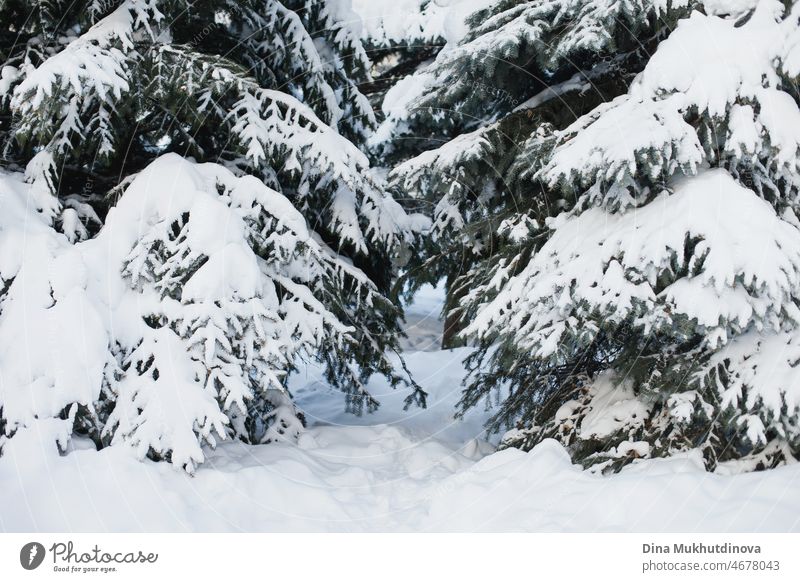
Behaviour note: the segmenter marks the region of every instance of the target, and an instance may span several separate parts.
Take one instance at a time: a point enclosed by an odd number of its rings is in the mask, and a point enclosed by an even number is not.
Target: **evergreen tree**
[[[27,10],[13,2],[4,3],[3,21],[8,31],[19,31],[10,43],[2,73],[4,102],[14,127],[4,135],[6,157],[25,165],[36,159],[32,172],[50,179],[47,188],[64,200],[75,194],[104,194],[123,177],[138,171],[161,152],[174,151],[204,161],[217,161],[262,177],[270,186],[289,191],[310,207],[323,208],[340,181],[352,180],[357,203],[381,205],[374,186],[360,176],[363,157],[351,145],[337,149],[310,137],[331,127],[339,134],[361,144],[374,123],[371,107],[355,86],[368,78],[369,63],[357,37],[339,18],[352,22],[355,17],[338,2],[185,2],[178,0],[143,0],[73,3],[49,0],[36,4],[37,14],[52,6],[47,16],[30,17]],[[359,226],[348,223],[344,211],[339,215],[313,217],[323,226],[360,248]],[[44,199],[39,206],[55,218],[58,201]],[[319,177],[329,166],[337,179],[321,185]]]
[[[481,259],[496,254],[504,243],[498,237],[500,227],[521,229],[536,224],[536,217],[557,212],[559,200],[544,201],[535,182],[517,179],[522,168],[512,166],[521,145],[533,134],[545,136],[566,126],[593,107],[624,92],[634,75],[642,69],[648,57],[679,18],[690,13],[686,1],[639,0],[630,2],[587,2],[563,0],[526,2],[512,1],[495,2],[467,18],[468,31],[461,43],[448,45],[431,65],[408,80],[400,104],[377,131],[382,140],[375,149],[381,156],[402,163],[392,174],[396,190],[417,199],[411,207],[431,214],[435,226],[414,257],[419,259],[409,267],[412,285],[446,278],[448,291],[445,345],[453,345],[463,324],[458,305],[466,290],[459,282],[460,275],[468,274]],[[549,142],[544,138],[535,142],[546,148]],[[431,150],[412,159],[422,150]]]
[[[396,371],[385,354],[397,348],[399,310],[386,299],[393,275],[392,261],[425,221],[405,213],[370,174],[368,160],[355,144],[362,144],[375,122],[371,107],[356,85],[368,78],[369,63],[352,24],[349,3],[312,0],[221,1],[143,0],[72,2],[49,0],[40,3],[6,2],[0,5],[4,43],[1,79],[5,165],[12,171],[24,167],[23,175],[8,174],[9,190],[38,210],[21,227],[39,234],[25,258],[0,264],[0,369],[3,376],[0,415],[6,435],[38,418],[60,416],[74,420],[75,430],[91,435],[98,446],[121,441],[154,458],[166,458],[190,471],[204,458],[200,446],[229,436],[256,443],[296,434],[303,415],[292,406],[284,381],[302,358],[315,357],[325,362],[329,381],[346,392],[348,407],[356,413],[377,406],[363,384],[374,371],[413,388],[408,402],[424,403],[424,394],[404,372]],[[57,341],[54,359],[21,357],[50,344],[47,338],[75,334],[84,342]],[[20,241],[15,221],[3,221],[2,236]],[[20,325],[31,330],[20,343]]]
[[[456,244],[463,248],[469,270],[461,270],[459,314],[468,325],[463,335],[480,343],[469,363],[472,373],[460,404],[466,409],[498,392],[501,402],[490,428],[517,427],[505,436],[503,445],[527,448],[550,436],[566,444],[576,460],[600,470],[614,470],[635,458],[666,455],[699,446],[710,470],[725,462],[741,469],[763,468],[799,456],[800,442],[797,363],[800,238],[797,218],[800,124],[796,86],[800,11],[796,5],[770,0],[731,3],[679,1],[594,2],[558,1],[501,2],[472,18],[473,30],[463,43],[441,52],[407,113],[394,120],[397,136],[435,125],[447,143],[397,167],[395,182],[436,206],[425,272],[453,273]]]

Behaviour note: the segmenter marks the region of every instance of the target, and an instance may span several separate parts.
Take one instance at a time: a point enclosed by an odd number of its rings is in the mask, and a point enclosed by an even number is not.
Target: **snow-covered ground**
[[[218,447],[192,477],[166,463],[138,462],[122,446],[95,452],[78,440],[63,457],[49,444],[49,431],[58,429],[58,421],[45,421],[15,436],[7,445],[0,467],[0,530],[9,531],[476,531],[800,531],[800,464],[766,472],[732,476],[708,475],[692,454],[668,460],[643,461],[610,478],[591,475],[572,465],[564,450],[554,442],[544,442],[528,454],[514,449],[496,453],[481,428],[487,412],[478,409],[459,422],[452,418],[453,405],[459,398],[464,350],[438,351],[420,341],[420,350],[405,353],[409,366],[430,394],[429,409],[402,411],[403,392],[395,392],[376,380],[370,387],[383,404],[377,413],[356,418],[343,412],[341,395],[323,386],[313,366],[295,378],[293,390],[311,426],[297,444],[243,445],[229,442]],[[417,334],[427,336],[440,311],[439,291],[426,289],[408,311],[420,323],[409,327],[412,344]]]
[[[404,312],[406,337],[401,338],[400,342],[401,348],[407,351],[438,351],[441,347],[443,326],[441,321],[442,299],[444,292],[444,282],[436,287],[429,285],[423,286],[416,294],[413,302]]]

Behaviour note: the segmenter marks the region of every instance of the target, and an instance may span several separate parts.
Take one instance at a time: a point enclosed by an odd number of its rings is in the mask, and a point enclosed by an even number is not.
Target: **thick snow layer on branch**
[[[664,94],[681,93],[686,100],[685,106],[707,111],[711,117],[723,116],[729,106],[738,99],[755,98],[758,90],[765,86],[777,86],[780,82],[774,68],[774,61],[780,54],[785,41],[782,27],[776,19],[783,11],[782,3],[771,0],[760,1],[751,18],[742,26],[736,26],[734,21],[695,12],[687,19],[680,21],[674,32],[661,44],[632,88],[630,94],[654,97]]]
[[[654,23],[671,20],[679,15],[688,14],[690,6],[702,4],[688,0],[556,0],[538,1],[497,2],[479,6],[484,11],[473,14],[465,33],[447,43],[433,61],[399,83],[387,93],[383,108],[386,117],[368,143],[379,152],[403,156],[408,148],[415,155],[415,143],[427,149],[437,145],[435,141],[499,120],[516,110],[541,106],[545,99],[556,97],[563,91],[576,91],[585,83],[603,93],[608,74],[629,74],[640,67],[626,62],[636,51],[619,48],[616,44],[648,43]],[[444,128],[427,140],[430,126]],[[603,60],[586,66],[595,57]]]
[[[118,98],[129,88],[125,62],[125,52],[133,47],[133,16],[130,10],[130,2],[125,2],[111,14],[79,38],[73,41],[38,67],[27,70],[23,80],[15,89],[11,107],[20,109],[23,113],[41,107],[44,99],[51,96],[54,91],[58,90],[86,97],[94,95],[103,101],[110,92]],[[116,48],[117,43],[122,46],[122,50]]]
[[[368,99],[358,91],[357,84],[368,79],[368,61],[354,29],[358,28],[348,2],[314,3],[314,10],[288,9],[276,0],[265,3],[263,13],[244,5],[226,34],[246,36],[238,50],[222,56],[193,43],[175,44],[170,40],[179,33],[181,23],[164,17],[156,0],[127,0],[78,37],[79,26],[36,59],[25,58],[21,64],[3,69],[1,85],[15,121],[16,139],[35,155],[28,180],[36,184],[36,203],[55,223],[60,209],[55,197],[59,179],[39,179],[57,164],[108,171],[107,164],[129,156],[156,155],[167,144],[201,160],[215,160],[260,177],[270,176],[272,183],[293,194],[310,223],[364,255],[410,241],[420,224],[418,217],[409,217],[385,191],[384,185],[368,176],[369,160],[350,139],[361,142],[375,121]],[[57,223],[73,240],[86,236],[70,210]],[[135,138],[122,129],[134,124],[139,128]],[[221,33],[210,25],[203,35]],[[248,60],[258,56],[258,66]]]
[[[31,423],[34,418],[55,416],[68,405],[75,403],[89,405],[99,397],[104,370],[109,358],[105,326],[96,309],[95,299],[87,288],[91,276],[78,250],[70,246],[65,237],[56,233],[30,204],[28,191],[35,186],[23,182],[20,175],[3,173],[0,179],[0,288],[7,286],[7,292],[0,296],[0,404],[3,416],[11,427]]]
[[[678,110],[677,101],[683,102],[680,97],[662,101],[642,100],[626,95],[601,106],[566,129],[563,134],[573,136],[565,147],[557,149],[544,172],[545,178],[551,185],[574,180],[585,186],[597,183],[605,184],[622,198],[628,177],[647,172],[649,178],[656,180],[667,178],[679,170],[689,173],[695,171],[703,159],[702,147],[693,127],[686,122]]]
[[[576,317],[586,317],[595,312],[617,324],[631,317],[647,330],[671,325],[677,315],[685,316],[705,330],[705,340],[711,348],[727,343],[730,333],[752,328],[780,330],[784,316],[800,323],[800,315],[793,301],[800,278],[800,231],[777,216],[769,205],[734,181],[724,170],[713,170],[676,182],[673,193],[664,192],[644,207],[616,215],[595,207],[575,217],[563,216],[553,224],[554,234],[520,274],[512,277],[469,326],[468,333],[484,335],[499,327],[516,334],[520,345],[530,347],[538,357],[552,357]],[[664,285],[664,277],[675,269],[691,272]]]
[[[785,428],[796,424],[791,421],[800,411],[800,334],[795,330],[791,332],[767,333],[749,332],[733,339],[727,347],[711,357],[706,372],[718,367],[726,370],[728,383],[720,393],[721,407],[753,411],[756,413],[745,416],[739,421],[748,423],[748,437],[753,443],[767,443],[767,430],[789,440],[797,437]]]
[[[579,431],[580,439],[600,438],[610,435],[625,428],[629,424],[641,424],[647,416],[649,411],[647,405],[635,396],[632,385],[630,381],[615,382],[612,374],[604,373],[596,378],[591,387],[592,392],[591,407],[582,419]],[[563,406],[569,408],[570,402]]]
[[[789,54],[798,32],[797,14],[784,17],[782,4],[773,0],[763,0],[744,24],[737,25],[734,19],[696,13],[679,22],[674,32],[661,44],[627,94],[600,106],[557,134],[562,142],[539,175],[549,185],[588,194],[590,203],[601,202],[611,208],[632,207],[652,184],[662,184],[676,173],[694,174],[702,164],[723,165],[779,209],[797,203],[800,186],[800,110],[790,93],[784,90],[782,71],[791,66]]]
[[[442,39],[455,44],[468,32],[464,22],[466,17],[492,3],[494,0],[432,0],[424,4],[425,0],[353,0],[353,9],[361,18],[363,23],[362,39],[374,45],[410,44],[415,45],[426,42],[434,42]]]
[[[472,159],[477,159],[490,152],[491,145],[484,135],[494,127],[488,126],[475,131],[457,136],[439,148],[424,152],[393,169],[390,178],[398,179],[404,183],[412,183],[419,179],[420,174],[431,171],[438,172],[450,172],[459,164]]]
[[[229,421],[218,405],[213,390],[204,390],[198,379],[206,376],[202,363],[193,359],[187,351],[185,342],[168,327],[163,327],[147,335],[130,355],[129,359],[134,362],[146,362],[152,358],[151,368],[141,376],[134,373],[127,374],[116,388],[117,402],[109,420],[117,442],[128,444],[134,448],[138,457],[142,459],[152,450],[160,454],[170,454],[171,461],[175,466],[192,468],[205,460],[200,444],[204,441],[215,444],[212,432],[224,439]]]
[[[112,12],[79,37],[60,39],[68,43],[36,65],[26,58],[15,75],[15,81],[20,81],[12,89],[10,85],[2,93],[10,92],[10,105],[13,113],[19,120],[17,131],[21,134],[35,135],[43,147],[64,155],[74,147],[74,141],[83,141],[91,137],[99,142],[99,155],[108,155],[113,149],[113,137],[112,119],[116,104],[130,91],[133,78],[131,69],[139,57],[134,47],[139,33],[152,36],[155,32],[152,27],[164,17],[154,0],[125,0]],[[53,98],[61,100],[60,107],[53,106]]]

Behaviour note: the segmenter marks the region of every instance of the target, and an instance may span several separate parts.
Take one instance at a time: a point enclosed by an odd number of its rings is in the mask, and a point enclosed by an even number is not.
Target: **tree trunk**
[[[444,320],[444,324],[442,338],[442,349],[449,349],[465,345],[465,341],[457,335],[464,327],[464,323],[457,310],[463,291],[454,290],[456,276],[452,275],[448,275],[446,282],[446,291]]]

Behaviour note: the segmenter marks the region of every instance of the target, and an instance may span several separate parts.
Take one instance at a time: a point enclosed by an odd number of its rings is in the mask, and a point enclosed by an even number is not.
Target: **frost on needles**
[[[3,130],[7,170],[0,176],[3,204],[0,237],[0,439],[12,438],[19,429],[60,421],[59,445],[74,431],[90,436],[97,446],[128,445],[142,458],[166,459],[190,472],[204,459],[202,447],[233,437],[252,444],[296,436],[304,421],[285,385],[287,376],[308,357],[324,362],[328,381],[345,391],[347,407],[357,413],[378,406],[363,384],[375,372],[411,388],[410,402],[424,403],[424,392],[386,356],[397,347],[399,310],[387,298],[399,250],[411,241],[425,220],[405,213],[370,173],[367,159],[359,149],[374,121],[371,108],[355,85],[368,78],[368,63],[346,2],[298,1],[185,2],[177,0],[125,0],[121,2],[48,2],[5,2],[0,9],[4,36],[16,39],[0,73],[3,111],[13,122]]]
[[[753,470],[792,460],[800,454],[800,309],[800,223],[797,218],[800,183],[800,112],[796,81],[800,71],[800,6],[775,0],[590,2],[579,0],[497,2],[471,18],[471,33],[458,45],[445,47],[432,65],[417,74],[417,94],[384,123],[382,148],[397,155],[406,135],[441,117],[447,143],[403,162],[391,175],[396,187],[430,203],[435,224],[425,260],[454,277],[452,309],[466,326],[461,336],[478,343],[461,407],[498,402],[490,429],[512,428],[502,445],[530,448],[548,436],[565,443],[575,460],[601,471],[615,470],[633,460],[700,448],[709,469]],[[472,267],[467,270],[451,261],[454,248],[468,249]]]

